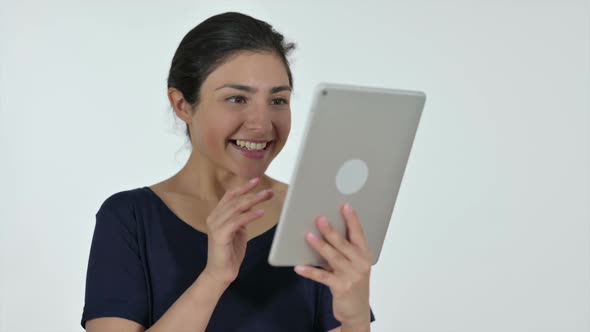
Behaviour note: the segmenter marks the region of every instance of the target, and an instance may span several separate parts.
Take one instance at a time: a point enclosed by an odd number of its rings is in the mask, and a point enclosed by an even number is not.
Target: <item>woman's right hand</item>
[[[271,189],[261,191],[256,194],[252,192],[260,182],[260,178],[254,178],[243,186],[226,192],[207,218],[208,250],[207,264],[204,273],[208,273],[211,277],[227,286],[237,278],[245,254],[248,237],[246,226],[261,217],[265,212],[261,209],[252,209],[255,205],[268,200],[274,196]]]

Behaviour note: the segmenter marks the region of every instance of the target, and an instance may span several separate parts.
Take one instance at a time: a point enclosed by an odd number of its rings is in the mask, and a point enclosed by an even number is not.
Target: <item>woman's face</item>
[[[243,178],[251,178],[263,175],[270,163],[281,150],[285,144],[290,131],[291,118],[290,107],[291,90],[285,65],[275,53],[262,53],[243,51],[231,57],[210,74],[202,84],[200,92],[200,101],[197,105],[190,128],[194,147],[216,165]]]

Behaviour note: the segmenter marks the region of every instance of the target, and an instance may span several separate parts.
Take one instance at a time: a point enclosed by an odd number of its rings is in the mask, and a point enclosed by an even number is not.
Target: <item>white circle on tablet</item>
[[[368,169],[367,165],[363,160],[357,159],[351,159],[342,164],[336,175],[336,184],[337,188],[342,194],[349,195],[358,192],[364,185],[368,177]]]

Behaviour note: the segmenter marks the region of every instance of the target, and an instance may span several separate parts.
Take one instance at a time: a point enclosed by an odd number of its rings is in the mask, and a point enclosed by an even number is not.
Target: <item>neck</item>
[[[206,201],[218,202],[227,191],[244,185],[251,179],[241,177],[227,169],[221,167],[202,154],[194,148],[186,164],[174,177],[175,184],[181,191],[199,198]],[[260,185],[254,190],[257,191],[271,187],[271,181],[269,177],[262,175]]]

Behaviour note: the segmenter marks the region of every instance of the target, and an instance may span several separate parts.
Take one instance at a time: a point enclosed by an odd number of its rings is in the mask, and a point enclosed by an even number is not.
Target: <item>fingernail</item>
[[[318,237],[314,234],[310,232],[308,232],[307,236],[308,240],[309,240],[314,242],[318,240]]]
[[[351,205],[349,204],[351,203],[345,203],[344,206],[345,211],[348,212],[352,212],[353,210]]]
[[[297,265],[299,266],[295,266],[294,270],[296,271],[294,272],[301,273],[305,271],[305,267],[303,266]]]
[[[257,193],[258,198],[259,197],[263,197],[267,195],[267,194],[271,192],[271,190],[269,189],[265,190],[263,190]]]
[[[318,218],[318,225],[322,227],[326,227],[329,226],[329,222],[328,222],[327,218],[322,216]]]
[[[253,179],[249,180],[250,185],[251,184],[255,183],[258,179],[259,178],[251,178]]]
[[[263,215],[264,214],[264,210],[263,209],[259,209],[255,211],[255,214],[259,216]]]

